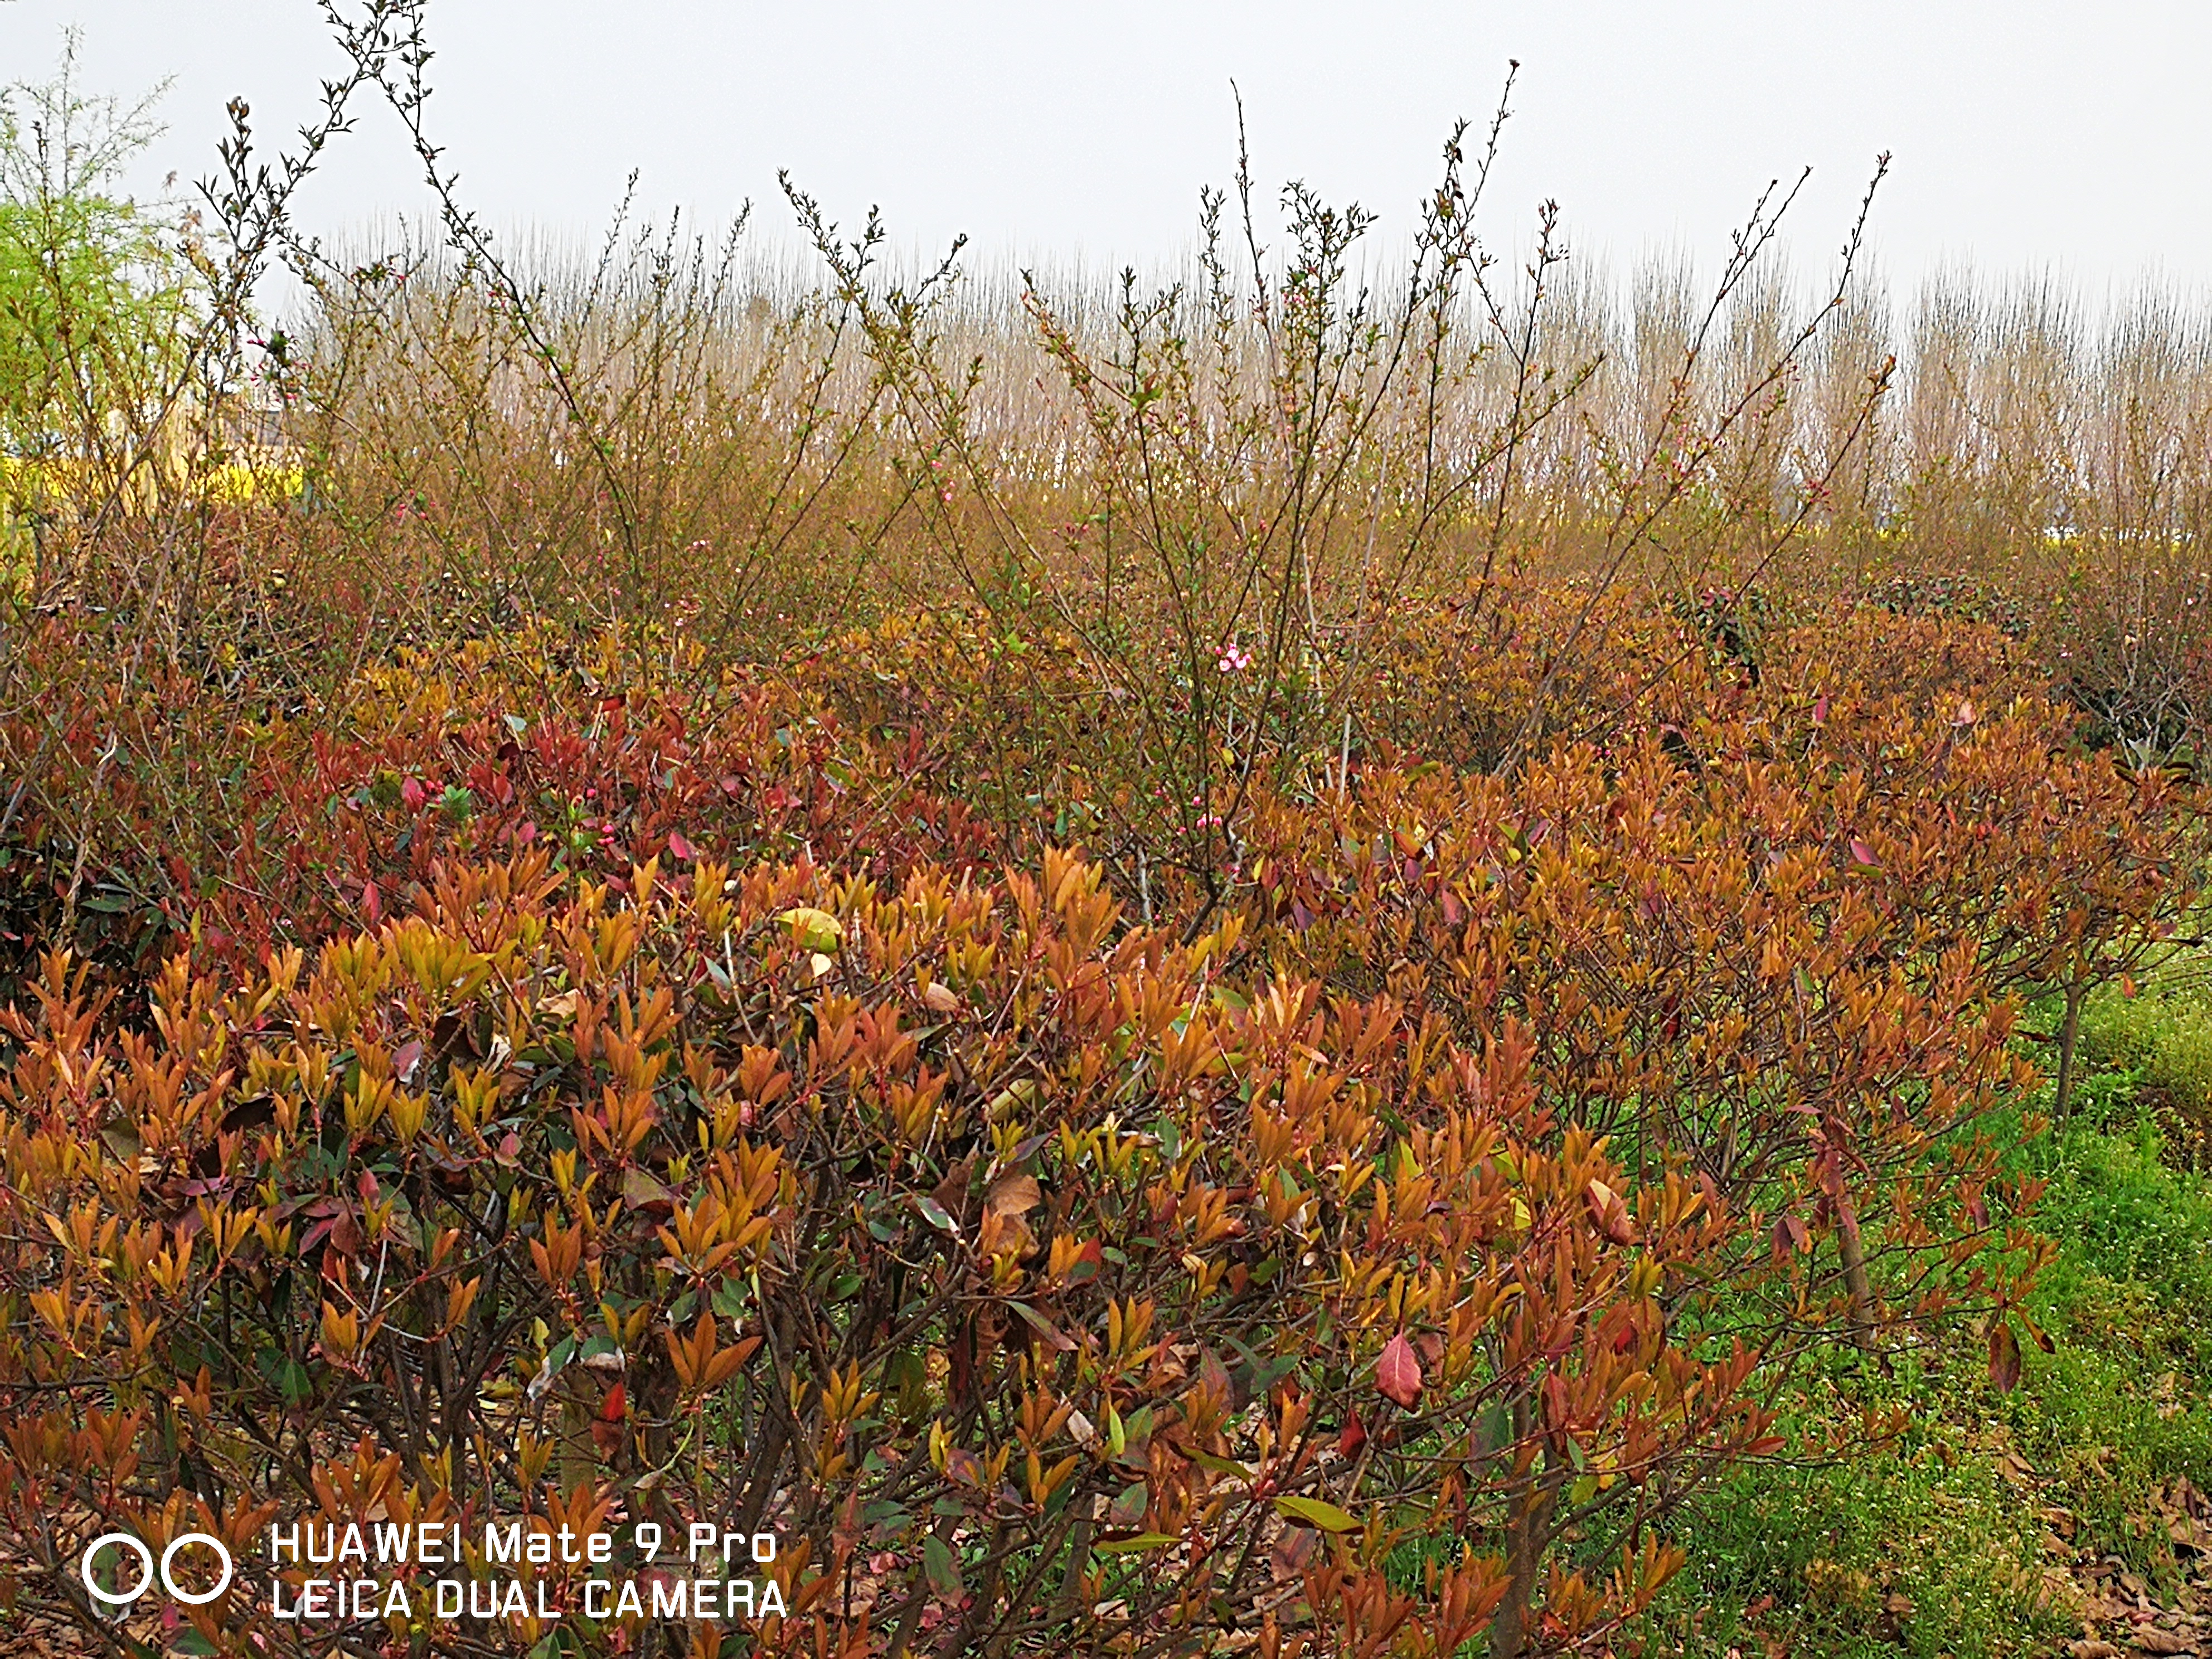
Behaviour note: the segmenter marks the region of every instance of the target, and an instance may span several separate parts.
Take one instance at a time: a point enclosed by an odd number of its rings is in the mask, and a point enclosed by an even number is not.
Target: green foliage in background
[[[2200,1139],[2206,1122],[2212,1120],[2212,963],[2194,953],[2174,957],[2135,988],[2109,987],[2085,1006],[2082,1033],[2085,1053],[2094,1060],[2133,1073],[2139,1085],[2153,1092],[2173,1111],[2178,1127]]]
[[[152,389],[173,383],[189,307],[188,264],[153,212],[122,191],[122,170],[160,131],[149,116],[155,94],[132,106],[79,91],[73,35],[53,80],[12,85],[0,94],[0,470],[11,529],[23,513],[42,510],[102,444],[151,416]]]

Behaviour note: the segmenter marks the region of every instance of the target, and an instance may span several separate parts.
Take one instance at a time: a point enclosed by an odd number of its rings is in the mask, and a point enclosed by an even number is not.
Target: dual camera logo
[[[83,1553],[80,1571],[88,1592],[95,1601],[112,1607],[125,1607],[135,1602],[150,1590],[157,1572],[155,1559],[149,1545],[133,1534],[112,1531],[93,1540]],[[222,1540],[202,1532],[187,1532],[173,1538],[159,1558],[158,1576],[166,1592],[178,1602],[196,1607],[214,1601],[228,1588],[234,1575],[234,1561]],[[196,1544],[212,1551],[220,1561],[220,1572],[211,1589],[193,1592],[179,1585],[173,1570],[178,1554]],[[137,1584],[128,1589],[107,1589],[98,1582],[94,1571],[95,1559],[112,1545],[137,1556],[141,1569]]]

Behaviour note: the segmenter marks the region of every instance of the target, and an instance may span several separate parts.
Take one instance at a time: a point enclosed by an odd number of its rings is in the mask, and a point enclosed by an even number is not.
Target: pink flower
[[[1254,659],[1232,639],[1221,651],[1217,664],[1217,671],[1223,674],[1233,673],[1249,668]]]

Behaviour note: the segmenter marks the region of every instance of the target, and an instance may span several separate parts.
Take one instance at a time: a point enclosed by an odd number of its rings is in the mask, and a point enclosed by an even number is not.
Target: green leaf
[[[1248,1480],[1251,1478],[1252,1471],[1245,1466],[1231,1459],[1200,1452],[1188,1453],[1192,1462],[1212,1472]]]
[[[799,907],[781,912],[778,918],[789,927],[798,948],[811,953],[835,954],[843,941],[843,927],[836,916],[813,907]]]
[[[1145,1532],[1097,1540],[1091,1546],[1094,1553],[1109,1555],[1142,1553],[1174,1546],[1181,1541],[1177,1537],[1157,1532]]]
[[[950,1598],[957,1597],[964,1592],[957,1562],[946,1542],[933,1533],[926,1537],[924,1544],[925,1567],[930,1582],[941,1595]]]
[[[1358,1531],[1364,1524],[1346,1510],[1323,1500],[1299,1496],[1283,1496],[1274,1500],[1277,1510],[1286,1517],[1303,1524],[1335,1534]]]
[[[915,1199],[915,1206],[924,1218],[933,1225],[948,1233],[957,1237],[958,1233],[957,1224],[944,1206],[933,1197],[921,1194]]]

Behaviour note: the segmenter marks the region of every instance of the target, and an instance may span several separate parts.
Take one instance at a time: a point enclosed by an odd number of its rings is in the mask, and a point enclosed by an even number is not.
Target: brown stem
[[[1855,1206],[1848,1195],[1838,1192],[1836,1197],[1838,1243],[1850,1301],[1850,1323],[1853,1342],[1863,1350],[1872,1346],[1871,1324],[1873,1297],[1866,1265],[1863,1242]]]
[[[1507,1526],[1508,1585],[1488,1631],[1490,1659],[1519,1659],[1529,1650],[1535,1592],[1542,1559],[1551,1540],[1561,1480],[1558,1471],[1545,1466],[1540,1474],[1532,1465],[1531,1478],[1513,1503]],[[1524,1392],[1513,1405],[1513,1425],[1516,1443],[1525,1443],[1533,1428],[1532,1397]]]
[[[2054,1113],[2060,1119],[2066,1117],[2076,1078],[2076,1060],[2081,1018],[2086,988],[2078,975],[2067,987],[2063,1021],[2060,1036],[2059,1059]]]

